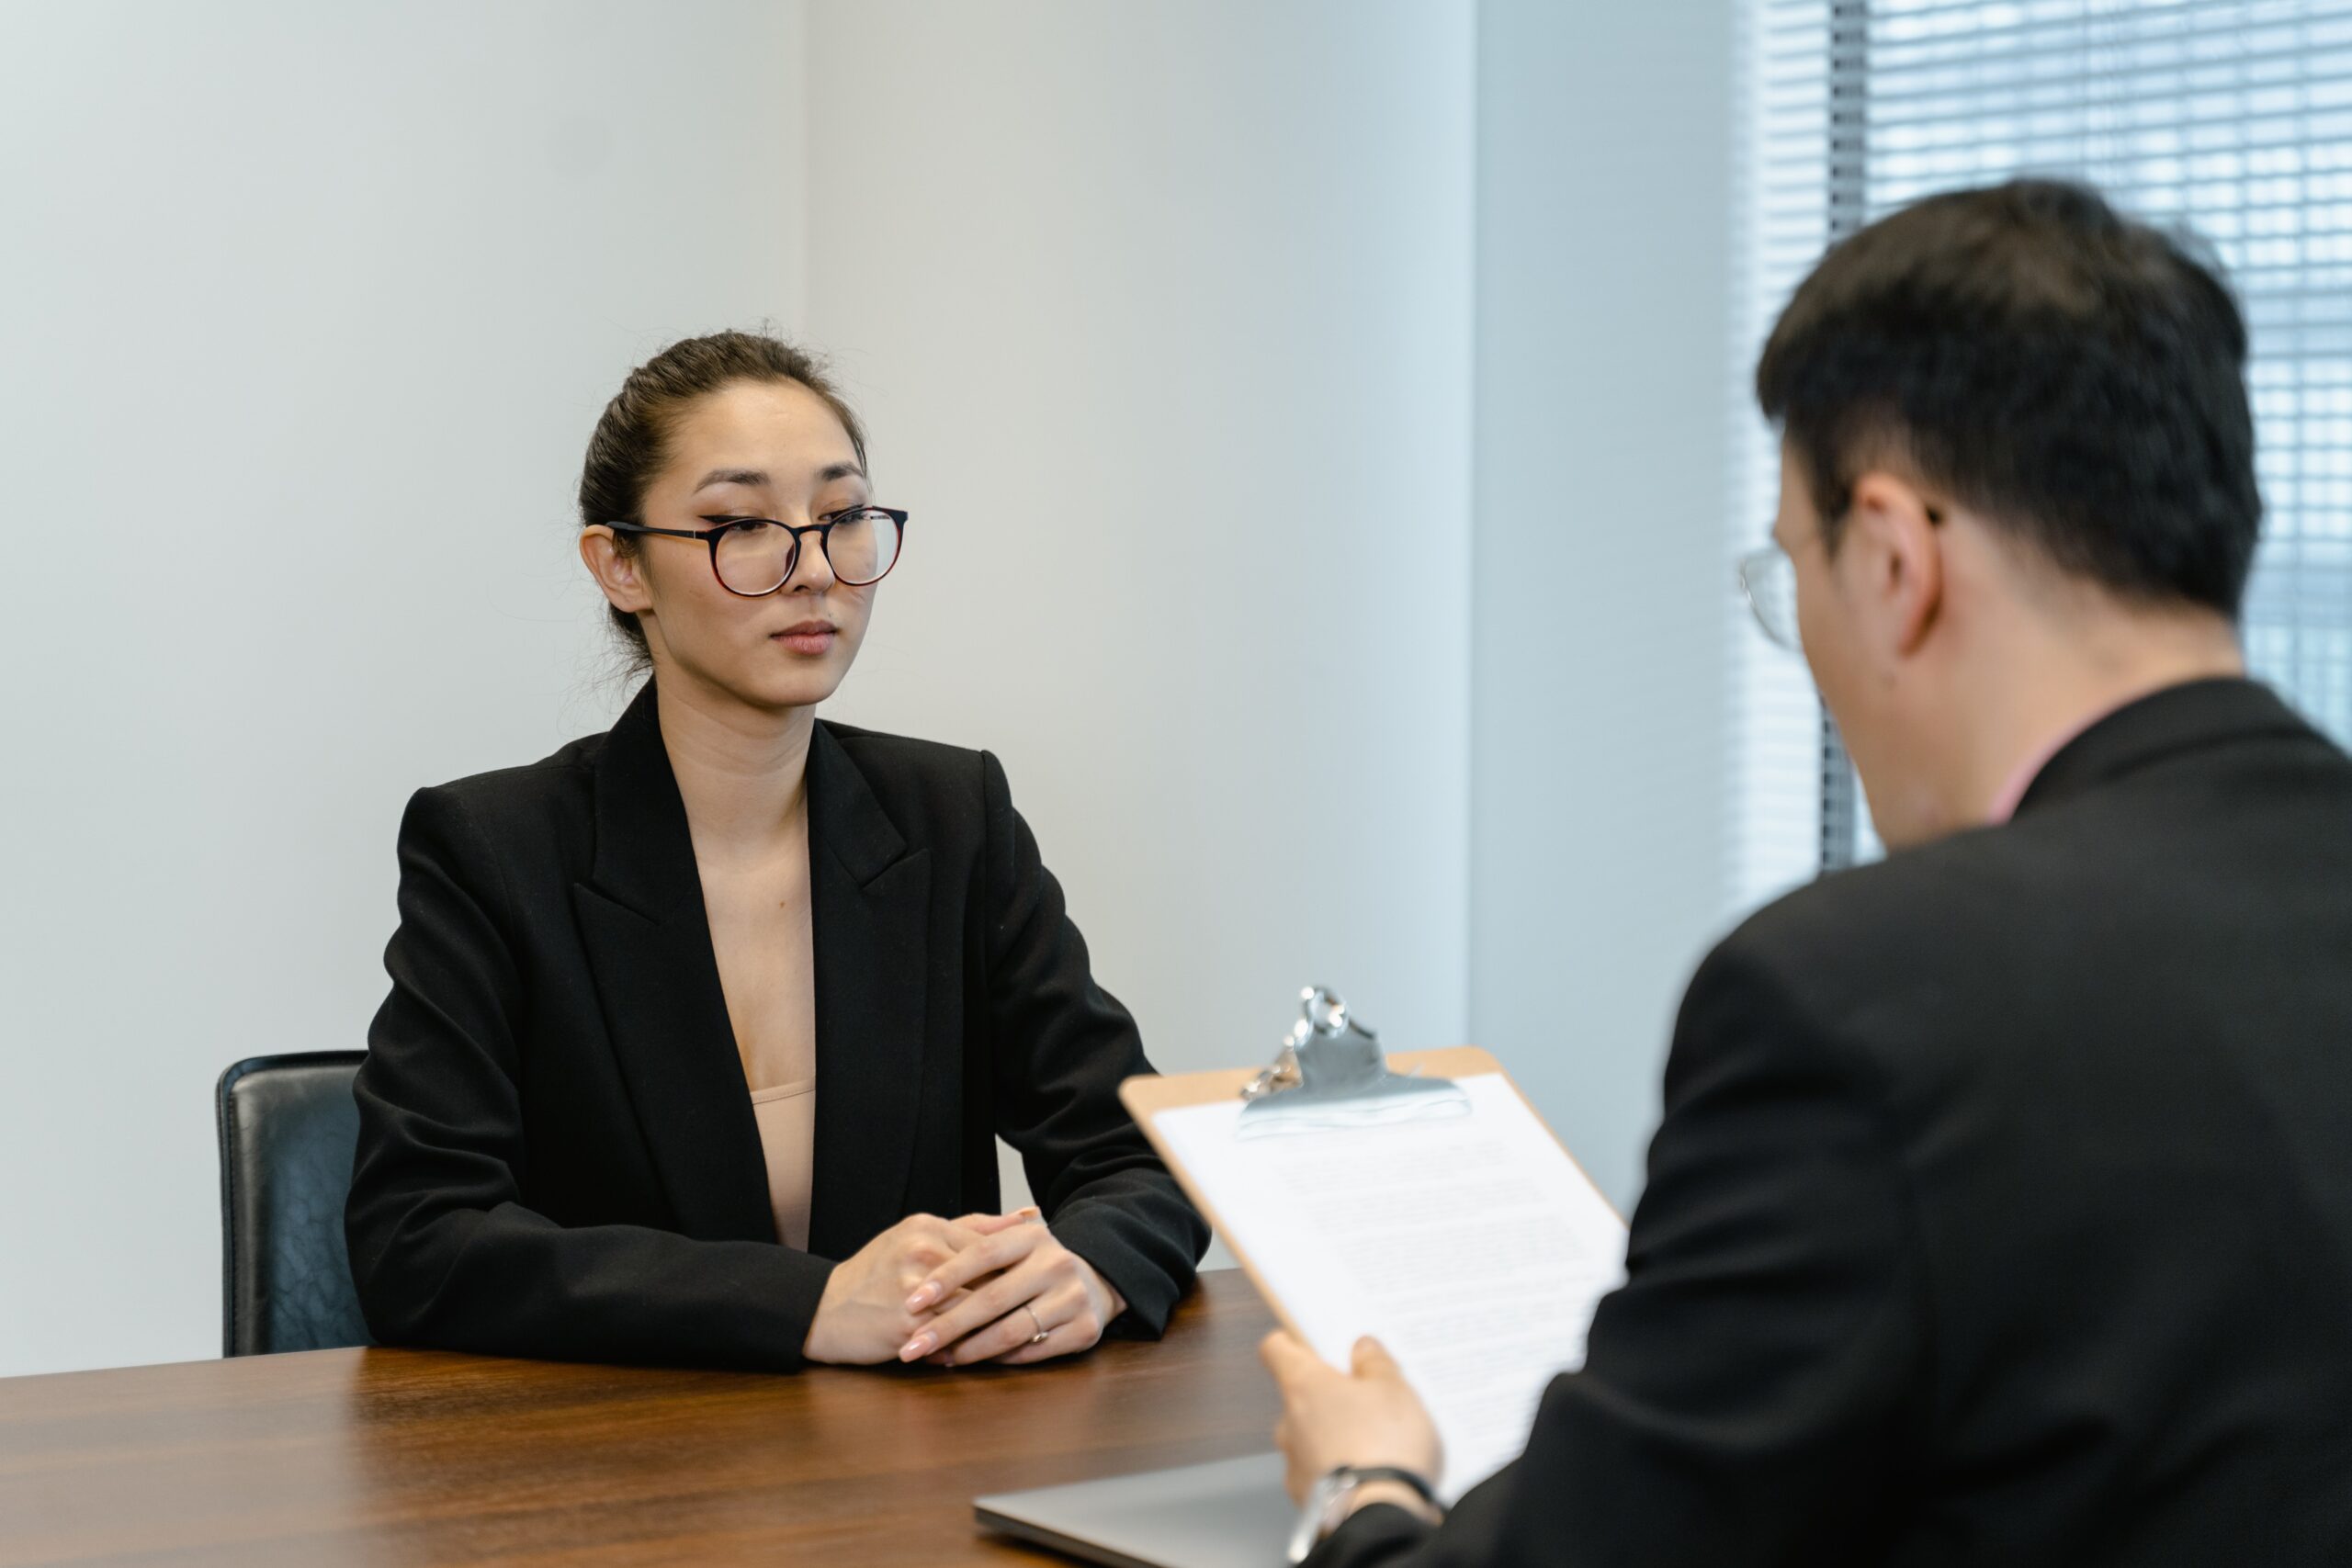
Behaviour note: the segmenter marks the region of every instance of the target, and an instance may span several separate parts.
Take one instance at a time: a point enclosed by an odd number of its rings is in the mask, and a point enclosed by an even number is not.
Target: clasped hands
[[[936,1366],[1020,1365],[1086,1350],[1127,1306],[1124,1297],[1091,1267],[1056,1240],[1033,1207],[1007,1214],[973,1214],[952,1220],[921,1214],[900,1221],[835,1268],[825,1287],[803,1351],[811,1361],[854,1364],[923,1360]]]

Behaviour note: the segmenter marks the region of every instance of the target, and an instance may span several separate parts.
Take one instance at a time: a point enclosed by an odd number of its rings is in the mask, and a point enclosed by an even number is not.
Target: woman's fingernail
[[[903,1346],[899,1355],[902,1362],[911,1362],[928,1354],[934,1347],[934,1337],[927,1332],[917,1335]]]
[[[905,1309],[910,1313],[922,1311],[934,1299],[936,1289],[934,1285],[926,1284],[918,1288],[908,1300]]]
[[[1040,1217],[1042,1211],[1038,1206],[1029,1205],[1018,1210],[1017,1213],[1022,1216],[1032,1217]]]

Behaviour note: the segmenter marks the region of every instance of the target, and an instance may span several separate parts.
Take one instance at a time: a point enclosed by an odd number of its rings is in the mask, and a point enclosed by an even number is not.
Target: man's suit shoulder
[[[2065,902],[2086,890],[2078,873],[2082,848],[2063,819],[1973,829],[1867,864],[1835,873],[1792,892],[1753,914],[1720,943],[1710,964],[1754,970],[1819,1023],[1834,1026],[1896,998],[1926,999],[1939,987],[1981,986],[1985,963],[2012,949],[2021,951],[2061,933]]]

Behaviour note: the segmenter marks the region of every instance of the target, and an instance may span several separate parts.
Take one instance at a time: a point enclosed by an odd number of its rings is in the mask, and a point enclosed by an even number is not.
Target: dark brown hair
[[[2256,481],[2255,434],[2244,375],[2248,345],[2244,321],[2219,270],[2192,241],[2121,216],[2088,186],[2030,179],[1930,197],[1867,227],[1835,247],[1796,291],[1766,344],[1757,373],[1757,397],[1804,468],[1830,551],[1835,552],[1859,465],[1897,454],[1957,499],[2038,547],[2061,568],[2135,601],[2189,602],[2234,616],[2255,554],[2262,507]]]
[[[616,522],[641,523],[644,495],[667,458],[668,437],[685,411],[698,399],[740,382],[798,384],[824,400],[847,432],[861,468],[867,462],[862,424],[813,355],[765,333],[730,330],[675,343],[633,370],[604,410],[587,447],[578,492],[582,527]],[[650,668],[650,654],[637,615],[607,605],[614,625],[629,648],[629,665],[638,671]],[[635,541],[622,535],[614,541],[621,553],[632,552]]]

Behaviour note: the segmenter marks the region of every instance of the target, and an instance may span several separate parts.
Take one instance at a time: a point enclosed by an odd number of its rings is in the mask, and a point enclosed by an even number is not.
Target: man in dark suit
[[[1888,859],[1811,886],[1754,916],[1705,960],[1681,1007],[1624,1284],[1598,1312],[1584,1368],[1548,1389],[1523,1456],[1440,1517],[1409,1483],[1359,1467],[1428,1473],[1441,1460],[1419,1402],[1374,1346],[1341,1374],[1285,1337],[1270,1340],[1294,1487],[1327,1510],[1320,1563],[1828,1564],[2352,1564],[2352,761],[2244,673],[2234,625],[2259,523],[2241,316],[2220,279],[2184,247],[2075,186],[2032,182],[1933,197],[1839,244],[1796,293],[1761,356],[1758,393],[1784,436],[1775,544],[1742,568],[1766,629],[1801,645],[1858,766]]]

